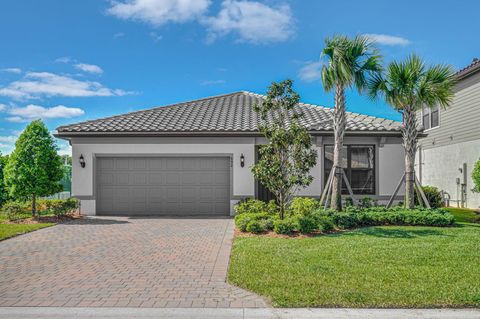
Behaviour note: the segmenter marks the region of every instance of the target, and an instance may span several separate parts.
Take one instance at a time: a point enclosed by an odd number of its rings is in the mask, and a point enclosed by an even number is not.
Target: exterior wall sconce
[[[84,168],[85,168],[86,162],[85,164],[85,160],[82,153],[79,158],[79,162],[81,167]]]
[[[240,166],[243,168],[245,164],[245,158],[243,152],[240,157]]]

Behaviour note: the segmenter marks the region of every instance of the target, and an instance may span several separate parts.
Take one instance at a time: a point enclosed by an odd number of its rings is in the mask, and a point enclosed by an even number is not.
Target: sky
[[[480,9],[480,1],[417,1],[354,0],[332,1],[310,0],[92,0],[73,1],[56,0],[2,0],[0,5],[0,151],[5,154],[13,151],[15,140],[30,121],[41,118],[52,132],[61,125],[221,94],[244,90],[264,94],[271,82],[291,78],[303,102],[333,107],[333,95],[323,91],[319,71],[324,61],[320,56],[325,38],[337,34],[354,35],[365,34],[374,41],[384,57],[385,63],[402,59],[412,53],[420,55],[429,63],[450,64],[456,69],[468,66],[474,57],[480,57],[478,13]],[[347,107],[349,111],[400,120],[399,114],[380,101],[372,101],[354,91],[347,91]],[[60,153],[71,152],[66,142],[58,140]]]

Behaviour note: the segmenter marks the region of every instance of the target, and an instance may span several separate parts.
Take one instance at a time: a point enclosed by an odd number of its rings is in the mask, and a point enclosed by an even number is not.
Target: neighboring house
[[[418,161],[422,165],[417,166],[416,172],[423,185],[432,185],[447,193],[450,198],[450,205],[473,208],[478,208],[480,204],[480,194],[472,192],[473,184],[471,175],[474,164],[480,157],[480,62],[477,58],[470,65],[456,73],[457,84],[455,90],[455,94],[452,105],[445,109],[435,108],[431,110],[427,108],[418,113],[419,122],[423,125],[426,137],[421,139],[419,144]]]
[[[255,181],[250,169],[258,157],[258,146],[266,142],[258,131],[259,117],[253,110],[253,105],[262,102],[265,96],[242,91],[228,94],[59,127],[55,136],[70,141],[73,149],[73,173],[72,194],[81,200],[82,213],[109,215],[174,215],[211,214],[226,215],[233,214],[233,204],[244,198],[270,199],[269,192]],[[387,201],[404,172],[400,129],[401,123],[394,121],[349,112],[345,139],[344,166],[357,198],[368,196],[382,201]],[[304,113],[302,121],[311,134],[318,154],[317,165],[311,170],[314,180],[312,184],[299,192],[300,196],[319,196],[332,164],[332,109],[303,103],[299,103],[295,111]],[[80,163],[80,157],[84,162],[84,168]]]

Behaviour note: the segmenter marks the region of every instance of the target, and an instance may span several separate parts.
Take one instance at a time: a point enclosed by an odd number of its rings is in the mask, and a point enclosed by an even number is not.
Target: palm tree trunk
[[[333,122],[334,126],[334,151],[333,166],[334,174],[332,182],[332,189],[331,208],[338,211],[342,210],[341,192],[342,190],[342,155],[343,141],[346,125],[345,100],[344,86],[336,84],[334,116]]]
[[[405,153],[405,172],[406,176],[405,185],[405,206],[409,209],[413,209],[415,205],[414,202],[414,187],[415,175],[414,168],[415,158],[417,146],[417,135],[418,133],[416,125],[416,116],[411,106],[404,108],[403,117],[403,126],[402,128],[403,142]]]

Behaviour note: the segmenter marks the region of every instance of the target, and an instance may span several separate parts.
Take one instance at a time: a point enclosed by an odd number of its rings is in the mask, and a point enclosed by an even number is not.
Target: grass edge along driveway
[[[0,223],[0,241],[9,238],[19,235],[23,234],[43,228],[48,227],[55,225],[54,223],[45,223],[23,224],[12,224]]]
[[[400,226],[376,227],[363,228],[348,232],[302,239],[258,237],[236,237],[233,247],[230,264],[228,282],[256,293],[270,299],[273,305],[279,307],[386,307],[404,308],[443,307],[480,307],[480,272],[478,266],[480,262],[480,225],[476,224],[461,223],[456,227],[449,228]]]

